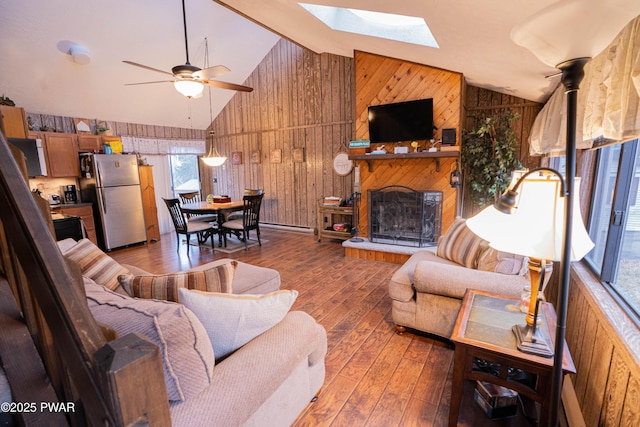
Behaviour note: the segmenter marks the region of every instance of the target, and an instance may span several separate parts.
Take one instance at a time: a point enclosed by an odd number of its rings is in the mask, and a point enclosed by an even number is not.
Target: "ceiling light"
[[[192,80],[178,80],[174,82],[175,89],[183,95],[190,98],[196,97],[202,93],[204,89],[204,85],[200,82]]]

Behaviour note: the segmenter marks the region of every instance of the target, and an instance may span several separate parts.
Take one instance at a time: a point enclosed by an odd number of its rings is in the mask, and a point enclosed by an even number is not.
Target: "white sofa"
[[[449,339],[451,335],[464,294],[467,289],[475,289],[519,298],[524,287],[530,284],[526,258],[498,252],[488,247],[488,243],[476,236],[467,228],[463,219],[457,219],[445,235],[440,240],[437,247],[420,250],[413,255],[394,273],[389,284],[389,294],[392,300],[392,318],[399,332],[403,332],[407,327]]]
[[[172,426],[214,425],[227,426],[286,426],[291,424],[317,394],[324,381],[325,371],[324,360],[327,349],[326,330],[307,314],[299,311],[288,312],[280,322],[221,360],[214,360],[213,350],[206,331],[195,315],[181,303],[134,298],[121,291],[114,292],[84,274],[90,272],[93,277],[104,278],[107,270],[112,276],[120,268],[125,268],[134,275],[147,275],[144,271],[132,266],[123,266],[93,250],[92,255],[86,255],[86,259],[98,255],[99,261],[89,260],[81,266],[89,307],[97,321],[114,329],[122,335],[132,332],[141,333],[155,342],[161,349],[169,400]],[[280,285],[280,277],[277,271],[238,262],[232,284],[233,293],[253,294],[277,291]],[[71,260],[76,242],[69,239],[57,243],[64,255]],[[219,266],[227,267],[236,261],[224,258],[191,270],[202,271]]]

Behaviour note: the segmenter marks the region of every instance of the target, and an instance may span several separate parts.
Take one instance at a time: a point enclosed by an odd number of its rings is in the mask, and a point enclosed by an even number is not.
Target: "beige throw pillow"
[[[446,234],[439,239],[437,249],[437,256],[444,258],[462,265],[468,268],[476,268],[478,255],[483,248],[482,245],[488,243],[472,232],[466,225],[466,220],[462,218],[457,218],[448,230]]]
[[[477,269],[479,270],[511,275],[520,275],[525,276],[528,272],[528,257],[522,256],[500,251],[487,247],[478,258],[478,264]]]
[[[179,288],[180,301],[195,314],[202,323],[212,344],[217,359],[227,356],[253,339],[274,326],[284,318],[297,298],[298,291],[282,290],[262,295],[252,295],[248,294],[238,295],[201,292]]]
[[[118,291],[120,287],[117,276],[131,274],[130,271],[118,263],[106,254],[88,239],[81,239],[78,243],[62,254],[67,258],[79,265],[82,271],[82,275],[111,290]]]
[[[137,299],[112,292],[84,277],[88,306],[95,320],[114,329],[119,336],[135,333],[145,336],[160,348],[164,374],[169,400],[182,401],[198,395],[211,383],[215,361],[214,353],[206,332],[196,316],[180,304],[163,301]]]
[[[138,276],[128,275],[119,276],[118,280],[126,292],[131,296],[141,298],[180,302],[178,289],[183,288],[209,292],[232,293],[232,282],[236,272],[237,261],[232,261],[201,271],[190,271],[159,275],[142,275]]]

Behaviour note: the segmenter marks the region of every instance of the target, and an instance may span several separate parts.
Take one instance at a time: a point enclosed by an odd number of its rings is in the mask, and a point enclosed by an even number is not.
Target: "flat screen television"
[[[426,99],[379,105],[368,107],[369,135],[371,143],[398,142],[402,141],[425,140],[429,140],[433,138],[433,98]]]

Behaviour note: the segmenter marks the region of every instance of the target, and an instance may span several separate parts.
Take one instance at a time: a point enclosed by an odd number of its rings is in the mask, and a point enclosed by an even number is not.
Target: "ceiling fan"
[[[160,83],[173,82],[177,91],[189,98],[201,96],[205,86],[238,91],[251,92],[253,88],[241,85],[212,79],[228,73],[230,71],[227,67],[220,65],[210,67],[202,69],[198,67],[191,65],[189,61],[189,53],[187,37],[187,30],[185,6],[185,1],[182,1],[185,46],[186,56],[186,64],[174,66],[170,72],[158,69],[130,61],[125,60],[122,62],[138,67],[172,76],[173,80],[166,80],[126,84],[127,85],[136,85]]]

